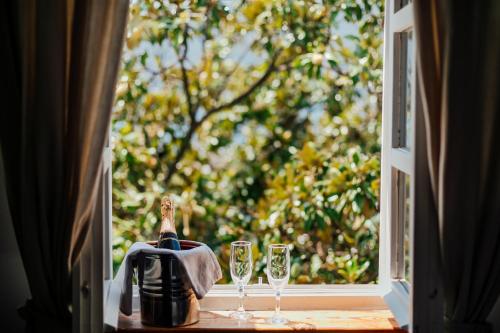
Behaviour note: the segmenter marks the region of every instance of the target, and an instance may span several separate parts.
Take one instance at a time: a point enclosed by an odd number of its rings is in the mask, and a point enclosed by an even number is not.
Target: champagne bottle
[[[180,250],[180,244],[177,235],[175,225],[174,215],[175,211],[175,207],[173,202],[168,196],[164,196],[161,201],[161,214],[162,216],[160,233],[157,248],[165,248],[175,250]]]

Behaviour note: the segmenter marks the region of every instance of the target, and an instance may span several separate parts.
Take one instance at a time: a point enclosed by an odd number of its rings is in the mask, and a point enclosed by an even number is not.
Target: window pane
[[[409,148],[410,146],[412,132],[411,125],[411,120],[412,90],[413,54],[413,35],[411,31],[405,33],[406,40],[404,44],[406,46],[405,65],[405,75],[404,79],[405,87],[405,100],[404,100],[406,133],[405,134],[405,146]]]
[[[410,281],[410,218],[411,214],[410,205],[410,176],[396,169],[393,169],[393,176],[392,223],[392,238],[393,250],[395,260],[392,265],[392,278]]]
[[[113,184],[114,268],[118,268],[132,242],[158,239],[161,195],[169,194],[177,205],[176,224],[179,237],[204,242],[214,250],[222,266],[223,276],[219,283],[232,283],[229,266],[230,245],[233,240],[252,240],[255,264],[251,284],[266,276],[267,246],[272,243],[286,243],[292,245],[290,284],[378,283],[380,163],[380,116],[382,84],[383,1],[353,9],[329,2],[316,3],[267,1],[264,10],[258,1],[216,1],[207,8],[207,1],[157,1],[133,0],[131,5],[113,116]],[[361,28],[355,21],[365,22]]]
[[[414,45],[412,30],[399,33],[395,36],[395,58],[394,99],[394,128],[393,147],[399,147],[410,148],[412,135],[412,96],[414,88],[412,82],[414,67],[414,55],[413,51]]]
[[[411,215],[410,208],[410,177],[401,172],[399,173],[403,175],[404,179],[404,194],[403,198],[405,207],[404,210],[404,237],[403,241],[404,251],[404,277],[406,281],[410,281],[410,213]]]

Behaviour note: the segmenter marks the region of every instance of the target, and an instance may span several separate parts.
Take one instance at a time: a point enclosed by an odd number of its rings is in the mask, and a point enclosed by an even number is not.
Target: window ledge
[[[189,326],[174,328],[162,328],[145,326],[141,323],[140,312],[135,312],[129,317],[120,314],[119,322],[117,331],[122,333],[131,332],[222,332],[226,331],[245,332],[285,332],[299,330],[326,332],[363,332],[367,333],[398,332],[402,333],[407,331],[400,328],[389,310],[385,309],[376,310],[330,310],[282,311],[283,315],[290,320],[286,325],[273,325],[266,322],[272,315],[274,311],[251,311],[254,317],[245,323],[228,317],[231,311],[200,311],[200,322]]]
[[[298,311],[306,310],[366,310],[385,309],[387,308],[383,298],[384,292],[378,285],[288,285],[282,292],[281,304],[282,309]],[[201,309],[209,311],[216,310],[232,310],[238,308],[238,299],[236,296],[236,287],[233,285],[215,285],[205,297],[200,302]],[[245,308],[251,310],[258,310],[265,311],[274,310],[275,306],[275,292],[267,285],[252,285],[245,287]],[[137,299],[135,309],[139,310],[139,300]],[[303,304],[306,297],[307,303]],[[139,291],[135,292],[138,296]]]

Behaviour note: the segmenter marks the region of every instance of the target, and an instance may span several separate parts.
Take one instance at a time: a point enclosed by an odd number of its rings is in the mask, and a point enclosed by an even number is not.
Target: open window
[[[347,283],[342,284],[310,279],[308,284],[299,283],[290,285],[283,299],[283,307],[291,309],[305,309],[304,297],[310,298],[306,305],[312,309],[349,308],[389,305],[401,327],[408,327],[411,320],[410,310],[412,281],[413,229],[415,174],[414,170],[418,143],[416,124],[417,103],[415,65],[415,39],[413,35],[413,14],[411,1],[395,0],[385,2],[383,37],[383,101],[381,122],[382,126],[381,133],[376,126],[370,130],[379,131],[381,145],[380,184],[380,197],[376,214],[372,214],[370,223],[375,223],[378,252],[375,262],[377,266],[375,277],[363,284]],[[108,326],[116,326],[118,311],[117,307],[119,290],[112,282],[113,251],[112,182],[111,162],[113,151],[113,141],[104,154],[104,178],[101,186],[102,200],[101,215],[96,217],[96,225],[104,225],[103,229],[94,226],[92,241],[83,257],[77,282],[80,287],[80,316],[86,316],[93,327],[102,327],[103,320]],[[235,309],[237,300],[233,285],[216,285],[201,303],[204,309]],[[307,75],[320,76],[325,73],[318,65],[323,64],[334,68],[340,73],[347,70],[331,58],[310,53],[291,63],[304,67]],[[260,309],[273,309],[274,297],[267,285],[259,285],[256,278],[255,284],[249,287],[246,307],[251,310]],[[206,108],[198,114],[191,106],[204,103],[193,94],[200,92],[200,88],[195,85],[184,101],[190,105],[185,114],[197,123],[207,115]],[[341,89],[331,90],[325,105],[337,113],[344,97]],[[330,264],[344,270],[360,263],[353,260],[353,252],[343,267],[335,266],[335,254],[332,250],[332,258],[317,262],[318,266]],[[337,122],[338,127],[320,128],[337,135],[350,130],[337,115],[332,117],[332,123]],[[188,76],[189,65],[179,70],[180,87],[186,84],[186,78],[193,81],[202,77]],[[180,221],[185,235],[191,226],[184,219],[194,212],[186,208]],[[347,163],[356,164],[359,157],[354,150],[346,150]],[[178,63],[194,61],[185,54],[177,54],[171,49],[170,57],[177,57]],[[355,19],[358,15],[353,7],[341,6],[340,15],[352,15]],[[293,134],[292,129],[284,127],[275,131],[282,139]],[[353,210],[362,211],[366,202],[354,199],[350,203]],[[142,52],[138,57],[139,65],[146,66],[149,56]],[[346,33],[355,45],[363,38],[352,33]],[[213,137],[212,146],[220,146],[222,137]],[[292,155],[307,148],[300,147],[286,151]],[[120,127],[126,135],[131,134],[124,121]],[[113,154],[124,154],[124,159],[131,158],[122,148]],[[180,45],[186,39],[181,29],[178,36]],[[166,145],[175,140],[170,134],[171,138],[159,139]],[[344,76],[352,81],[356,74],[347,71]],[[271,144],[280,149],[283,141],[273,140]],[[270,85],[280,86],[281,80],[270,79]],[[130,96],[126,96],[117,102],[123,107]],[[193,130],[208,131],[207,127],[200,124]],[[359,93],[360,100],[371,100],[367,94]],[[119,85],[128,82],[131,77],[121,77]],[[333,194],[321,200],[339,200]],[[266,80],[270,75],[264,71],[262,76],[255,77]],[[187,167],[179,161],[175,161],[174,166]],[[333,216],[328,217],[330,223],[338,212],[330,212]],[[179,16],[183,9],[177,6],[175,11]],[[246,185],[251,186],[255,179],[250,179]],[[346,25],[345,29],[352,32],[353,27]],[[359,54],[360,62],[368,61]],[[270,59],[269,66],[275,66],[274,60]],[[222,10],[230,14],[231,8],[226,10],[223,5]],[[187,49],[187,45],[179,47],[180,51]],[[287,98],[292,98],[295,92],[291,91]],[[144,85],[138,84],[139,89],[146,89]],[[264,94],[257,97],[264,99],[268,96]],[[200,172],[211,172],[201,168]],[[316,264],[308,260],[307,265]],[[148,103],[155,104],[154,98]],[[303,113],[302,105],[298,113]],[[316,220],[310,223],[322,223]],[[134,82],[141,79],[134,77]],[[351,196],[356,199],[356,192]]]
[[[384,261],[386,276],[384,280],[389,286],[389,291],[384,298],[399,319],[400,323],[409,324],[410,298],[412,267],[413,224],[415,168],[416,151],[415,147],[416,139],[415,123],[417,98],[415,64],[415,41],[413,29],[413,7],[411,1],[396,0],[386,2],[386,12],[384,70],[384,94],[382,142],[382,177],[381,210],[382,228],[381,233],[388,238],[386,251],[388,252]]]

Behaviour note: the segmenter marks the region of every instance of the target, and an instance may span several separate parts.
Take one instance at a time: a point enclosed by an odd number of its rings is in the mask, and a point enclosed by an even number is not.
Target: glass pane
[[[399,11],[401,9],[413,1],[411,0],[395,0],[395,12]]]
[[[406,281],[410,281],[410,213],[411,215],[410,208],[410,177],[401,172],[399,173],[403,175],[404,179],[404,194],[403,198],[404,202],[404,237],[403,241],[404,253],[404,277]]]
[[[406,127],[405,136],[405,146],[409,148],[410,147],[412,131],[411,128],[411,119],[412,91],[413,55],[413,35],[411,31],[405,33],[406,37],[405,46],[406,44],[405,67],[405,80],[402,82],[405,82],[405,99],[404,103],[405,113],[405,123]]]
[[[412,82],[414,67],[414,47],[413,32],[410,30],[404,32],[398,33],[395,37],[396,46],[395,51],[395,64],[394,93],[395,102],[394,107],[394,130],[393,146],[396,148],[401,147],[410,148],[412,135],[412,96],[414,88]]]
[[[393,169],[393,178],[392,219],[392,236],[393,252],[395,256],[392,266],[392,278],[397,279],[403,279],[410,282],[410,218],[411,214],[410,187],[410,176],[396,169]]]

